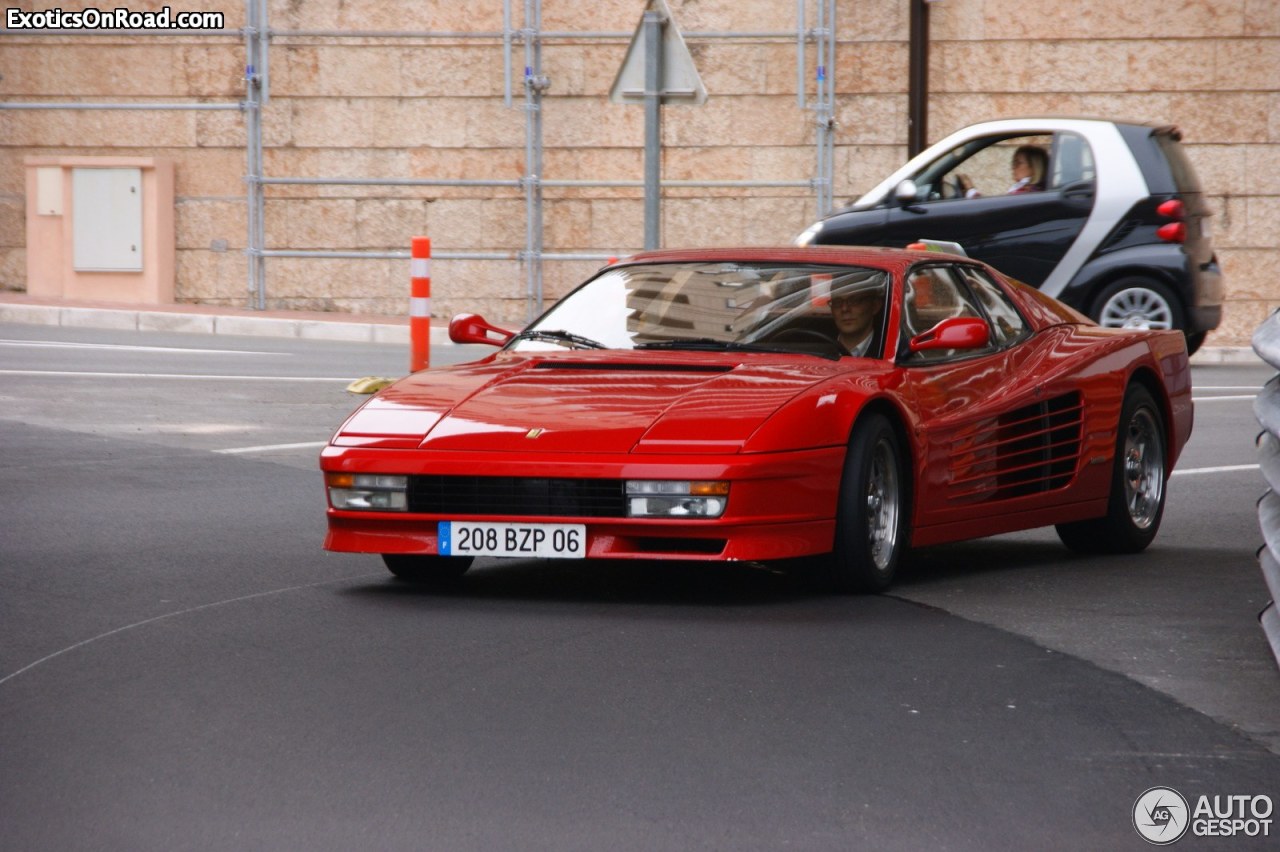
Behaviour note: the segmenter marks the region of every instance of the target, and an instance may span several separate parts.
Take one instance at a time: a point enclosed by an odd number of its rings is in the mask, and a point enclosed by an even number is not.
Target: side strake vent
[[[955,500],[970,503],[1026,496],[1062,488],[1070,483],[1078,467],[1083,426],[1083,405],[1081,393],[1075,392],[1024,407],[976,424],[955,442],[951,458],[950,497]]]

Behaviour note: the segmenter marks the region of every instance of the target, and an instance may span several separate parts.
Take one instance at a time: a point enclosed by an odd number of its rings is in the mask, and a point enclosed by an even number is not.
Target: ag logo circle
[[[1144,792],[1136,801],[1133,808],[1133,824],[1135,829],[1144,840],[1155,845],[1166,845],[1174,843],[1185,834],[1190,823],[1190,814],[1186,799],[1174,789],[1166,787],[1153,787]]]

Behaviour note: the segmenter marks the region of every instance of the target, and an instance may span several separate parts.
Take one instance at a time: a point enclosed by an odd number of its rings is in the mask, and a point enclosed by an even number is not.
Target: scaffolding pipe
[[[245,102],[231,103],[96,103],[73,102],[5,102],[0,104],[0,109],[29,110],[166,110],[245,110]]]

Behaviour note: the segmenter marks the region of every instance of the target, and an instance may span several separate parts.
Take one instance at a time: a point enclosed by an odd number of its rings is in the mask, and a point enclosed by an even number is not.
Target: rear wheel
[[[834,550],[825,560],[824,572],[832,587],[843,592],[879,592],[890,586],[906,542],[906,526],[909,513],[908,483],[901,439],[888,418],[877,412],[859,419],[851,435],[841,483]]]
[[[1140,329],[1181,329],[1185,327],[1182,308],[1178,299],[1164,284],[1141,277],[1126,277],[1107,285],[1095,299],[1091,316],[1101,325],[1105,327]]]
[[[1067,547],[1078,552],[1099,553],[1136,553],[1146,548],[1155,537],[1162,519],[1168,477],[1165,432],[1159,407],[1149,391],[1141,385],[1132,384],[1126,392],[1118,430],[1107,514],[1101,518],[1056,526],[1060,538]]]
[[[458,579],[469,569],[473,561],[473,557],[450,557],[430,555],[406,554],[383,554],[382,558],[389,571],[398,578],[415,583],[442,583]]]

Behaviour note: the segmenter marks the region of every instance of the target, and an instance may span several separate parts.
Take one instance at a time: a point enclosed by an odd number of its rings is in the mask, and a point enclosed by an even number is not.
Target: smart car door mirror
[[[945,349],[970,350],[984,348],[990,343],[990,328],[983,319],[975,317],[954,317],[943,320],[931,329],[911,339],[907,345],[912,353],[931,350]]]
[[[463,344],[485,344],[497,346],[502,346],[514,336],[514,332],[494,326],[478,314],[461,314],[454,317],[449,324],[449,335],[452,342]]]
[[[910,179],[904,179],[895,187],[894,196],[899,204],[905,206],[913,203],[918,199],[919,191],[916,182]]]

